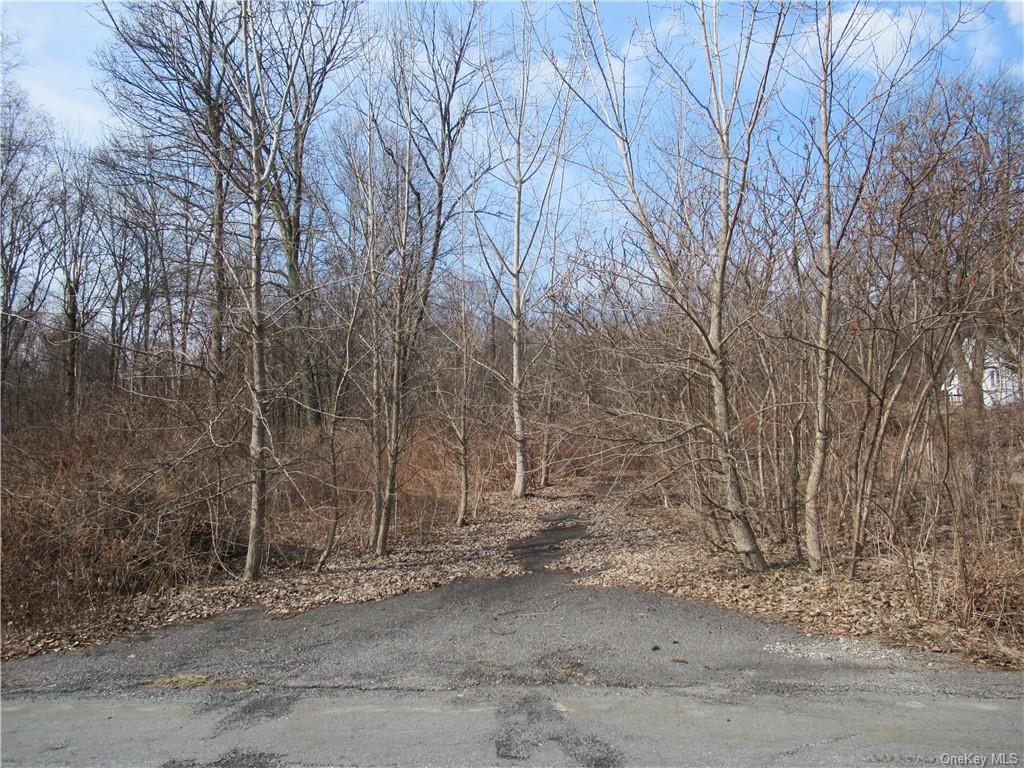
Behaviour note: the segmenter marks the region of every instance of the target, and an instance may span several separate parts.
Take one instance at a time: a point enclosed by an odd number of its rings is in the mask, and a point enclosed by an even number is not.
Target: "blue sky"
[[[97,13],[96,5],[86,3],[8,2],[3,1],[4,38],[16,40],[18,47],[18,59],[21,63],[12,76],[28,93],[32,102],[49,113],[61,128],[87,141],[95,140],[102,133],[102,123],[110,118],[101,97],[92,89],[96,75],[88,64],[93,52],[104,43],[108,32],[89,15]]]
[[[28,92],[33,103],[47,111],[64,131],[87,142],[92,142],[99,138],[109,117],[102,99],[93,89],[96,76],[89,63],[92,53],[104,44],[108,32],[92,17],[100,13],[96,4],[80,2],[5,2],[3,7],[4,38],[18,40],[22,65],[14,72],[14,78]],[[985,17],[961,34],[950,52],[958,66],[968,67],[972,61],[982,72],[990,72],[1007,63],[1024,76],[1024,0],[1005,0],[989,4]],[[609,32],[623,39],[627,36],[633,17],[647,19],[648,5],[637,2],[607,2],[601,6]],[[665,15],[665,4],[657,3],[651,6],[651,15],[657,18]],[[876,7],[881,14],[887,7],[879,3]],[[936,9],[943,4],[934,1]]]

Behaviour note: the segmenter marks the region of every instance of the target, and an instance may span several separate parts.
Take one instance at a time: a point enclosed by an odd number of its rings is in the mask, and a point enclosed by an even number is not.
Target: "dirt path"
[[[4,766],[160,766],[167,768],[303,765],[578,765],[601,768],[631,765],[864,765],[907,762],[941,764],[951,756],[1004,754],[1022,756],[1024,679],[1019,673],[977,670],[957,662],[887,650],[870,643],[805,637],[791,629],[687,600],[628,589],[575,586],[573,575],[557,571],[559,557],[587,534],[585,498],[553,502],[543,532],[512,544],[529,573],[495,580],[462,580],[437,589],[369,603],[324,606],[283,621],[269,618],[259,609],[238,610],[204,621],[74,653],[51,654],[3,664],[2,755]]]

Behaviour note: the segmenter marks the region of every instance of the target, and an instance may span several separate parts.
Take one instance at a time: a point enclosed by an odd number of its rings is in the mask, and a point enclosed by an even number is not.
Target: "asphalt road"
[[[51,654],[2,665],[2,761],[4,766],[161,766],[165,768],[361,765],[675,766],[680,765],[981,765],[1024,764],[1024,675],[980,670],[939,656],[900,654],[865,642],[808,638],[788,628],[698,603],[633,590],[572,587],[570,575],[539,570],[559,542],[584,533],[572,519],[562,519],[545,535],[518,548],[534,571],[523,577],[491,581],[469,581],[373,603],[326,606],[286,620],[270,620],[257,609],[235,611],[214,619],[76,653]],[[160,680],[202,682],[193,689],[158,686]]]

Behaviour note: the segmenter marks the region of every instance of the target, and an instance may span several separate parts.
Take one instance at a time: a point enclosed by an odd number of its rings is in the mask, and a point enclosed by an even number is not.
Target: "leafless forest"
[[[1019,70],[980,79],[944,52],[977,10],[948,4],[909,6],[891,30],[861,23],[862,7],[781,3],[631,7],[632,22],[611,27],[602,4],[526,5],[152,2],[97,7],[110,39],[93,61],[113,118],[103,141],[88,147],[67,138],[9,82],[2,103],[2,273],[3,622],[10,628],[69,621],[121,597],[221,580],[259,581],[280,567],[319,571],[343,550],[389,557],[389,549],[471,523],[494,490],[517,499],[578,476],[621,476],[638,495],[695,520],[709,551],[727,552],[736,569],[806,568],[830,582],[873,578],[870,564],[885,560],[920,612],[1020,647],[1024,633],[1024,270],[1024,101]]]

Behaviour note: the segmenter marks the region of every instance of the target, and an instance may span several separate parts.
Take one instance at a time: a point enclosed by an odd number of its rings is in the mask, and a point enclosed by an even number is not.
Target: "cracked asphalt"
[[[976,669],[945,657],[897,652],[857,640],[808,638],[790,628],[674,597],[629,590],[573,586],[571,575],[544,569],[572,539],[585,534],[585,526],[570,513],[549,520],[549,530],[514,547],[531,571],[526,576],[490,581],[468,581],[372,603],[324,606],[286,620],[268,618],[256,607],[82,651],[47,655],[2,664],[2,761],[5,766],[151,766],[165,768],[257,768],[283,766],[617,766],[957,764],[959,758],[1024,765],[1024,674]],[[199,682],[192,688],[167,687],[174,680]]]

